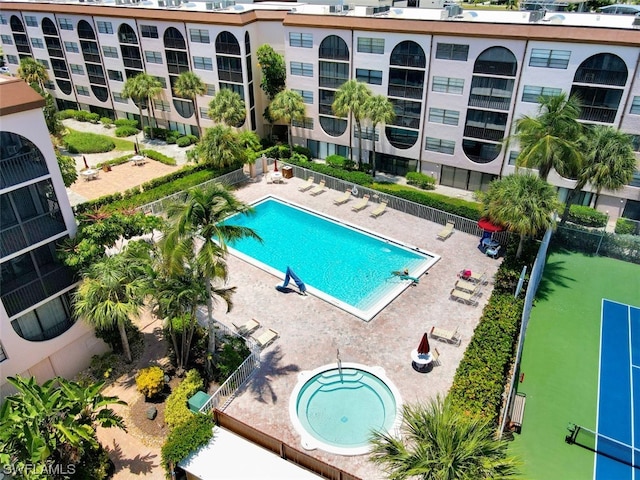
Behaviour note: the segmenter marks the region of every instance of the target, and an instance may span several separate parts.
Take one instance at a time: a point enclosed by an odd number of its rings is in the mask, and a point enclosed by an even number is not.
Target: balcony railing
[[[319,83],[320,87],[331,88],[337,89],[343,84],[347,81],[347,78],[339,78],[335,77],[319,76]]]
[[[399,86],[389,85],[388,94],[393,97],[397,97],[418,99],[422,98],[423,91],[423,87]]]
[[[66,230],[66,226],[59,208],[50,212],[32,218],[20,224],[7,229],[0,230],[0,252],[3,257],[14,253],[22,249],[58,234]]]
[[[38,156],[40,155],[30,152],[21,154],[15,155],[8,158],[3,158],[0,164],[0,188],[5,188],[49,174],[45,161]]]
[[[613,123],[616,116],[617,110],[608,108],[597,107],[583,106],[581,110],[580,119],[590,121],[605,123]]]
[[[590,69],[582,68],[575,74],[574,82],[579,83],[597,84],[604,85],[624,86],[626,82],[627,78],[626,72],[613,72],[597,69]]]
[[[464,130],[464,136],[473,138],[491,140],[496,141],[500,141],[504,138],[505,130],[499,130],[480,127],[472,126],[466,126]]]
[[[165,38],[164,42],[165,48],[172,49],[186,50],[186,43],[184,39],[177,39]],[[218,53],[222,53],[224,52],[220,52]]]
[[[123,56],[123,62],[126,68],[134,68],[140,70],[144,69],[143,68],[141,59],[133,58],[124,58]]]
[[[510,106],[510,99],[506,99],[502,100],[488,98],[485,96],[475,96],[472,94],[469,99],[469,106],[477,107],[486,108],[497,110],[508,110]]]
[[[64,55],[62,50],[60,49],[52,48],[48,48],[48,52],[50,57],[59,58],[64,58]]]

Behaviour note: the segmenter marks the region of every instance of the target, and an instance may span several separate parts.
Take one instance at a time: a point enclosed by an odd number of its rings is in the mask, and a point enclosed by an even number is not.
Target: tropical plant
[[[206,84],[202,81],[198,75],[190,71],[186,71],[179,75],[173,87],[175,93],[181,97],[187,98],[192,101],[199,135],[201,137],[202,133],[196,100],[196,97],[203,95],[207,90]]]
[[[43,478],[41,473],[50,462],[65,465],[74,465],[80,463],[84,457],[100,447],[96,437],[96,425],[106,428],[117,427],[126,430],[123,420],[108,406],[127,404],[116,397],[105,396],[100,393],[105,383],[90,384],[86,386],[58,377],[38,385],[34,377],[28,378],[18,376],[7,378],[8,382],[16,389],[17,393],[6,398],[0,410],[0,464],[6,466],[13,465],[15,470],[23,474],[22,478]]]
[[[399,480],[418,478],[425,480],[470,480],[515,478],[518,474],[518,464],[515,458],[509,457],[507,453],[508,444],[505,440],[495,440],[495,428],[489,420],[467,414],[453,407],[449,400],[439,397],[425,404],[405,404],[402,408],[402,437],[397,437],[389,433],[377,432],[373,434],[371,460],[385,469],[390,479]]]
[[[157,78],[146,73],[140,73],[135,76],[127,79],[124,84],[121,94],[122,98],[131,98],[138,108],[142,126],[144,127],[142,120],[144,117],[142,112],[143,106],[147,108],[150,113],[147,118],[151,137],[153,140],[153,130],[151,120],[152,114],[155,118],[152,100],[156,98],[161,94],[163,89],[162,85]]]
[[[238,93],[226,88],[223,88],[217,92],[209,104],[209,117],[216,122],[221,122],[231,127],[237,127],[241,126],[245,119],[246,115],[246,106],[244,101]]]
[[[301,121],[305,118],[306,109],[303,98],[298,92],[286,89],[277,94],[269,106],[270,117],[275,121],[281,120],[287,123],[288,129],[288,135],[289,145],[291,149],[293,148],[292,129],[292,125],[293,121]]]
[[[374,137],[372,141],[373,148],[372,175],[375,179],[376,159],[376,143],[375,132],[378,124],[387,124],[393,121],[396,115],[392,104],[386,96],[382,95],[372,95],[366,102],[364,109],[366,117],[371,123]]]
[[[62,177],[65,187],[69,187],[76,181],[78,177],[78,173],[76,169],[75,161],[71,156],[61,155],[56,149],[56,155],[57,161]]]
[[[246,159],[246,153],[245,149],[239,142],[238,133],[228,126],[219,124],[211,128],[206,129],[203,138],[195,148],[191,150],[194,156],[197,160],[210,165],[215,168],[224,168],[236,165],[241,165],[245,163]]]
[[[144,368],[139,371],[135,378],[137,390],[147,398],[152,398],[163,392],[165,386],[164,375],[165,377],[163,370],[158,366],[149,366],[151,367]]]
[[[44,84],[49,80],[47,69],[38,61],[31,57],[25,57],[20,59],[20,63],[17,72],[19,77],[29,84],[36,83],[43,93],[45,90]]]
[[[251,212],[250,207],[237,199],[227,187],[217,182],[204,188],[193,188],[187,191],[187,198],[179,203],[171,204],[167,210],[170,225],[161,243],[165,259],[169,261],[168,268],[170,272],[182,273],[187,265],[185,259],[190,259],[195,251],[195,267],[204,279],[207,292],[207,301],[209,348],[211,354],[215,354],[215,326],[213,316],[213,294],[225,301],[228,312],[232,307],[231,297],[236,287],[214,287],[212,283],[215,278],[225,282],[227,278],[227,266],[224,258],[227,252],[227,243],[247,237],[261,241],[259,235],[250,228],[222,222],[227,217],[234,214]],[[208,368],[213,368],[210,360]]]
[[[554,187],[542,179],[531,174],[514,174],[492,182],[484,196],[482,214],[495,224],[505,226],[508,230],[518,234],[520,238],[516,258],[520,257],[525,240],[529,236],[533,236],[553,225],[552,214],[560,207]]]
[[[268,44],[264,44],[257,49],[257,55],[258,63],[262,71],[262,78],[260,86],[270,100],[273,100],[278,93],[285,89],[286,85],[286,66],[283,55],[279,54]]]
[[[546,180],[553,167],[560,175],[569,176],[578,169],[581,163],[581,154],[577,144],[581,134],[582,126],[577,120],[580,114],[581,105],[579,99],[574,95],[567,97],[566,92],[556,96],[543,96],[539,98],[538,116],[523,116],[515,121],[515,139],[519,142],[520,152],[516,165],[529,168],[537,168],[541,179]]]
[[[175,478],[174,467],[181,461],[204,445],[206,445],[213,436],[214,421],[212,415],[202,414],[192,414],[188,420],[171,431],[164,444],[161,450],[162,463],[167,472],[169,477]]]
[[[362,121],[368,115],[365,107],[367,102],[372,97],[372,92],[366,84],[357,80],[353,79],[342,84],[336,93],[332,108],[333,112],[338,116],[343,117],[350,115],[354,120],[358,136],[358,163],[360,170],[362,167]]]

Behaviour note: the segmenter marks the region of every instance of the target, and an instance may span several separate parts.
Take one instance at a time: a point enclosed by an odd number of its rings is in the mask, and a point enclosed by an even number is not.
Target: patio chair
[[[478,294],[469,292],[455,288],[450,292],[450,297],[457,301],[468,304],[477,304],[476,295]]]
[[[463,290],[473,294],[478,293],[481,288],[481,284],[469,281],[462,279],[458,279],[455,284],[455,288],[459,290]]]
[[[325,180],[321,180],[318,185],[309,192],[313,197],[322,193],[326,190],[325,185]]]
[[[440,362],[439,360],[440,354],[438,350],[434,348],[431,352],[432,359],[432,363],[434,366],[438,366],[442,364]]]
[[[273,182],[273,180],[270,173],[266,173],[265,175],[265,179],[267,184],[272,184]]]
[[[260,348],[265,348],[279,337],[279,333],[272,329],[269,328],[262,333],[262,334],[257,337],[252,337],[256,342]]]
[[[478,283],[482,284],[486,284],[487,282],[486,276],[486,272],[479,273],[475,272],[474,274],[473,270],[470,276],[469,275],[469,280]]]
[[[453,231],[455,224],[452,222],[447,221],[445,228],[440,231],[437,236],[437,238],[444,241],[445,240],[453,233]]]
[[[384,213],[386,209],[387,205],[387,201],[382,201],[379,206],[370,213],[370,216],[376,218]]]
[[[358,212],[362,210],[367,207],[370,198],[368,194],[365,194],[360,202],[353,206],[352,209],[353,211]]]
[[[244,336],[248,335],[252,333],[260,327],[260,323],[255,319],[251,319],[242,325],[237,325],[232,322],[232,324],[236,330],[240,335]]]
[[[454,344],[458,346],[461,344],[461,337],[459,336],[457,328],[455,330],[451,330],[443,329],[433,326],[430,332],[430,337],[443,342]]]
[[[336,205],[341,205],[345,203],[350,199],[351,195],[351,190],[346,190],[344,194],[338,198],[334,199],[333,203]]]
[[[305,192],[314,187],[314,178],[309,176],[306,182],[306,183],[299,187],[298,188],[299,191],[304,192]]]
[[[495,259],[498,257],[501,248],[501,244],[497,246],[492,248],[488,248],[485,253],[486,253],[486,255],[491,257]]]

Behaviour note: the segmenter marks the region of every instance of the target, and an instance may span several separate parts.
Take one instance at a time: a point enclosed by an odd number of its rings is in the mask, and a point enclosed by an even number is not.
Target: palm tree
[[[597,197],[603,189],[614,191],[620,190],[632,181],[636,167],[636,163],[631,136],[609,126],[597,125],[585,128],[584,134],[578,142],[578,147],[583,156],[582,166],[577,176],[577,182],[573,190],[569,192],[560,224],[565,224],[573,198],[588,184],[596,188]]]
[[[216,122],[221,122],[231,127],[237,127],[242,124],[246,117],[246,108],[245,103],[238,93],[224,87],[216,94],[209,104],[209,117]]]
[[[49,80],[48,72],[45,67],[39,62],[33,58],[29,57],[25,57],[20,60],[20,64],[17,73],[19,77],[29,84],[36,83],[41,88],[42,92],[45,92],[44,83]]]
[[[281,120],[287,123],[288,127],[288,137],[290,149],[293,150],[292,133],[292,125],[293,121],[299,121],[305,119],[306,107],[302,96],[297,92],[288,89],[280,92],[275,96],[268,108],[271,118],[275,121]]]
[[[148,122],[150,137],[154,139],[153,128],[151,121],[151,117],[154,110],[152,100],[158,97],[163,90],[162,85],[155,77],[145,73],[140,73],[135,76],[129,78],[125,81],[121,95],[124,98],[131,98],[138,107],[141,121],[141,126],[144,127],[142,108],[146,106],[149,112]]]
[[[439,397],[426,404],[404,404],[402,410],[402,439],[387,433],[377,432],[373,434],[371,460],[385,469],[390,479],[399,480],[418,478],[424,480],[471,480],[515,478],[518,474],[518,462],[513,458],[507,456],[508,445],[505,440],[495,440],[495,429],[491,422],[480,417],[468,415],[454,408],[448,399],[443,400]]]
[[[180,74],[175,83],[174,88],[175,93],[180,96],[185,98],[189,98],[193,103],[195,115],[199,136],[202,137],[202,131],[195,97],[203,95],[207,90],[206,84],[201,80],[199,76],[192,72],[188,71]]]
[[[169,271],[179,272],[184,271],[186,260],[196,251],[195,262],[198,270],[204,279],[207,292],[208,329],[209,333],[209,352],[215,352],[215,327],[213,318],[212,279],[227,280],[227,268],[224,258],[227,252],[227,243],[247,237],[262,241],[257,233],[248,227],[238,226],[220,222],[232,214],[251,212],[250,207],[240,201],[222,184],[215,183],[210,186],[203,188],[194,187],[188,191],[186,200],[171,205],[166,212],[171,223],[163,239],[161,247],[165,258],[169,260]],[[219,289],[215,293],[226,301],[229,309],[231,305],[230,299],[233,289]]]
[[[358,148],[359,152],[358,163],[360,170],[362,167],[362,133],[361,122],[367,116],[365,106],[368,99],[372,96],[372,92],[365,83],[353,79],[342,84],[336,93],[334,101],[332,105],[332,110],[337,116],[344,117],[348,115],[352,115],[357,130],[359,139]]]
[[[567,172],[575,171],[581,160],[581,156],[576,144],[581,134],[582,126],[577,120],[580,114],[580,100],[574,95],[569,97],[564,93],[557,96],[544,96],[539,99],[540,104],[537,117],[524,116],[515,121],[515,136],[520,146],[520,153],[516,164],[529,168],[538,168],[539,177],[546,180],[552,167],[561,175],[567,175]]]
[[[99,328],[111,328],[116,325],[119,332],[125,358],[128,363],[132,361],[131,351],[126,331],[126,323],[139,315],[144,302],[145,280],[143,273],[144,264],[128,253],[128,246],[121,253],[110,257],[106,256],[90,266],[83,275],[83,279],[75,295],[75,313],[93,326]]]
[[[554,187],[541,178],[528,174],[514,174],[492,182],[482,198],[483,205],[482,215],[488,218],[493,223],[504,226],[510,231],[519,234],[520,240],[515,258],[520,258],[526,237],[535,235],[539,232],[545,230],[553,224],[552,214],[560,207]]]
[[[393,121],[396,115],[392,104],[386,96],[382,95],[372,95],[366,102],[364,108],[366,117],[372,124],[373,135],[372,146],[373,144],[372,177],[375,178],[376,160],[376,142],[375,133],[378,123],[387,124]]]
[[[240,143],[238,134],[231,127],[219,124],[211,128],[206,129],[204,136],[195,148],[197,159],[210,164],[216,168],[224,168],[236,165],[241,165],[245,163],[246,159],[246,151],[243,145]]]

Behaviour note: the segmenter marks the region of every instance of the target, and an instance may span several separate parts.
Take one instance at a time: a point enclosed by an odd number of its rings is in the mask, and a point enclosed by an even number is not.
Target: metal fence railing
[[[609,233],[601,230],[588,229],[566,225],[561,227],[559,226],[553,236],[552,243],[553,247],[561,247],[573,251],[577,251],[585,253],[589,255],[595,255],[618,259],[624,261],[640,264],[640,236],[631,234],[619,234]]]

